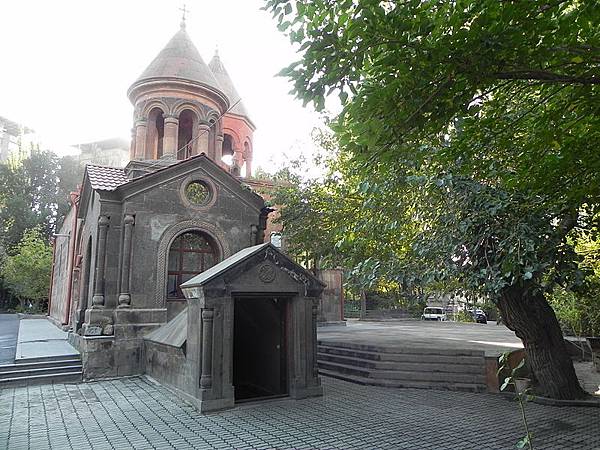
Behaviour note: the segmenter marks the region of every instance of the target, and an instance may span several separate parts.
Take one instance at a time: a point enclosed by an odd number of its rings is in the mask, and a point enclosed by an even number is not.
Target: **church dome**
[[[228,98],[229,102],[232,106],[229,112],[249,119],[248,113],[242,101],[240,96],[235,87],[217,52],[216,52],[209,64],[209,67],[223,92],[225,93]]]
[[[213,73],[203,60],[183,25],[179,31],[175,34],[167,44],[133,84],[130,91],[136,86],[146,81],[163,80],[167,79],[172,80],[179,80],[197,83],[216,91],[223,92]]]

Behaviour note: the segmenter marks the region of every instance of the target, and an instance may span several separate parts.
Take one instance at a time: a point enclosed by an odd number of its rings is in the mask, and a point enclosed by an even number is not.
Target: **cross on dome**
[[[184,3],[182,8],[179,8],[180,11],[182,11],[182,19],[180,25],[181,28],[184,29],[186,28],[186,13],[190,12],[189,11],[186,7],[186,4]]]

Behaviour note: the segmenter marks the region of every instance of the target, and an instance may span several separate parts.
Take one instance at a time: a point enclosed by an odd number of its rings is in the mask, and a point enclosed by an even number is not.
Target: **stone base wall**
[[[69,341],[81,354],[83,369],[83,379],[88,380],[92,379],[136,375],[144,374],[144,366],[143,355],[144,351],[142,339],[117,339],[113,336],[100,336],[96,337],[88,336],[81,336],[70,332],[69,337]]]
[[[144,359],[145,373],[161,383],[180,389],[188,384],[186,378],[186,357],[182,349],[150,341],[144,341],[145,348],[144,351]]]

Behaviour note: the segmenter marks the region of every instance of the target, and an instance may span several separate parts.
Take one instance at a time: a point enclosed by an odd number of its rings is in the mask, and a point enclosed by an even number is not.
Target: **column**
[[[183,153],[180,155],[177,154],[178,148],[177,149],[178,141],[178,126],[179,122],[178,118],[172,115],[164,115],[164,126],[163,149],[163,157],[179,159],[184,157]]]
[[[132,233],[134,222],[134,215],[126,214],[123,221],[123,245],[121,267],[121,279],[120,294],[118,300],[119,303],[118,308],[127,308],[130,306],[131,300],[129,289],[130,275],[131,250],[132,238]]]
[[[224,163],[222,161],[222,150],[224,138],[222,132],[218,132],[216,136],[215,143],[215,162],[222,167],[224,167]]]
[[[311,329],[312,357],[311,361],[312,367],[312,380],[316,379],[318,376],[317,353],[317,325],[318,303],[319,299],[312,299]]]
[[[145,159],[145,152],[147,136],[147,122],[145,119],[141,119],[136,122],[135,129],[135,142],[134,146],[135,152],[135,159],[140,160]]]
[[[135,127],[131,129],[131,133],[130,152],[129,159],[134,161],[136,152],[135,153],[136,133],[136,129]]]
[[[96,252],[96,263],[94,285],[94,294],[92,300],[92,308],[99,308],[104,307],[105,300],[104,297],[104,276],[105,268],[106,248],[107,234],[109,222],[109,218],[104,215],[100,215],[98,221],[98,226]]]
[[[202,345],[201,372],[200,385],[201,389],[210,389],[212,386],[212,370],[213,336],[213,328],[214,310],[210,309],[204,309],[201,316],[202,320]]]
[[[203,123],[198,125],[197,153],[204,153],[209,156],[209,138],[210,128],[209,124]]]
[[[245,172],[245,177],[247,178],[251,178],[252,176],[252,166],[251,168],[252,157],[251,153],[246,157],[245,161],[246,165]]]

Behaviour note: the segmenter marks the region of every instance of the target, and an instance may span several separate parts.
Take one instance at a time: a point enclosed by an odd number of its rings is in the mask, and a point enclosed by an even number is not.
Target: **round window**
[[[185,194],[187,198],[192,204],[197,205],[204,205],[209,201],[210,197],[210,190],[206,183],[199,181],[192,181],[186,186],[185,190]]]

